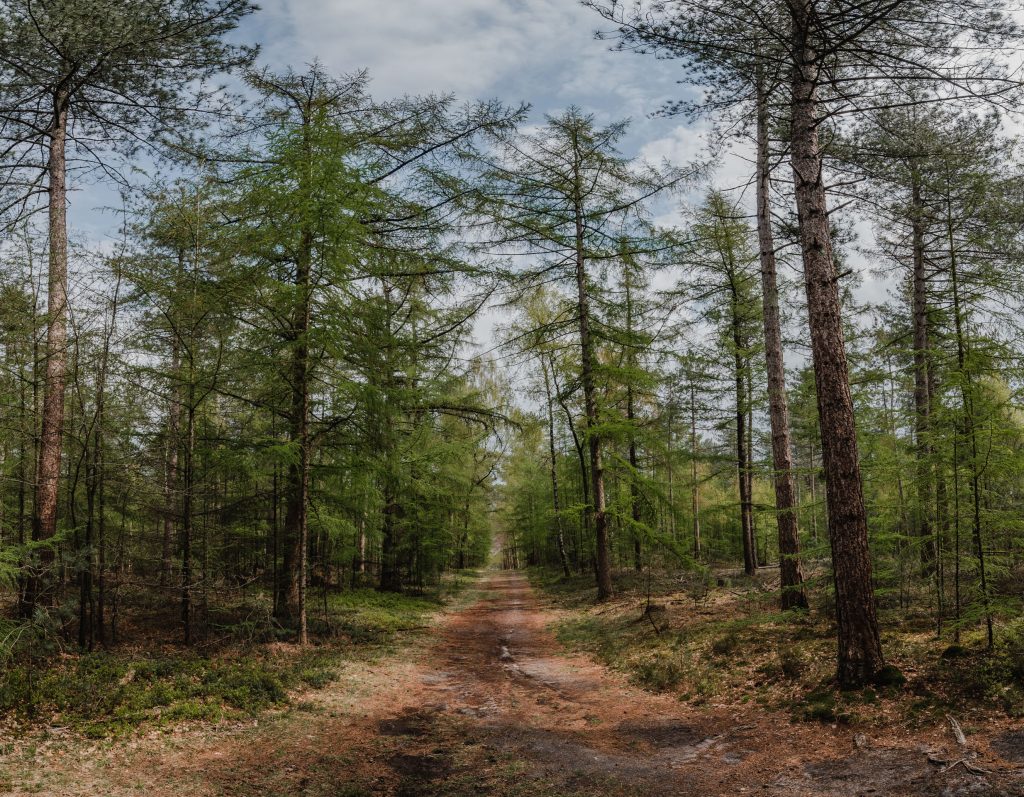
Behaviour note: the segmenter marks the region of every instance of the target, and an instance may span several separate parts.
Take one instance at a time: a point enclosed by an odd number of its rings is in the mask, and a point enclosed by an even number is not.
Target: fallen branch
[[[958,721],[951,715],[947,714],[946,717],[949,722],[955,738],[959,746],[966,747],[967,743],[966,737],[962,728]]]
[[[976,775],[981,775],[990,773],[990,770],[985,769],[974,765],[970,763],[965,759],[961,758],[945,766],[939,773],[943,774],[947,773],[958,765],[962,765],[970,773]]]

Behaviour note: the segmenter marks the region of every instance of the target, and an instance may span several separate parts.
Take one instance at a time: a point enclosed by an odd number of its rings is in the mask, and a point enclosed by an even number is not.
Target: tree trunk
[[[602,442],[598,427],[599,423],[595,374],[596,360],[590,325],[590,300],[587,283],[585,241],[585,221],[582,204],[583,189],[580,177],[578,143],[574,137],[574,152],[576,160],[574,165],[575,267],[577,294],[577,309],[580,341],[582,381],[587,428],[587,439],[589,448],[596,554],[596,577],[598,600],[604,600],[611,596],[612,586],[609,552],[608,526],[602,453]]]
[[[584,510],[581,513],[581,522],[578,527],[581,535],[590,528],[589,496],[590,492],[586,456],[570,410],[561,392],[552,360],[551,367],[551,375],[556,399],[564,414],[577,456]],[[577,571],[581,571],[580,550],[582,543],[582,538],[579,544],[574,544],[575,559],[574,564]]]
[[[194,464],[196,407],[195,402],[194,371],[190,366],[190,373],[188,389],[188,400],[186,408],[186,424],[183,461],[182,522],[181,613],[185,645],[190,645],[193,638],[194,626],[192,591],[193,587],[192,558],[193,530]]]
[[[697,421],[696,390],[695,386],[691,380],[690,393],[690,437],[691,459],[691,504],[694,558],[699,559],[701,555],[701,546],[700,504],[697,439]]]
[[[815,543],[819,541],[818,525],[817,502],[817,464],[815,448],[813,440],[809,442],[808,454],[809,458],[809,484],[811,507],[811,528],[812,538]]]
[[[786,391],[774,239],[771,222],[768,111],[766,89],[760,75],[757,84],[757,220],[760,254],[766,370],[772,445],[774,487],[775,491],[780,565],[781,606],[783,610],[808,607],[799,558],[799,536],[787,395]]]
[[[933,459],[933,471],[935,478],[935,500],[934,515],[937,521],[934,532],[935,544],[935,575],[937,598],[937,635],[941,637],[945,616],[946,593],[945,588],[946,576],[944,558],[944,551],[950,536],[950,512],[947,491],[947,485],[943,465],[935,457],[936,449],[932,441],[929,446],[929,452]],[[931,405],[929,417],[933,419],[937,408],[941,406],[941,382],[935,360],[929,352],[928,362],[929,374],[929,397]],[[935,337],[929,333],[929,342]],[[929,327],[933,323],[929,317]]]
[[[82,567],[80,608],[79,647],[92,651],[97,634],[96,606],[93,593],[97,538],[101,545],[104,541],[104,503],[103,499],[104,471],[104,435],[106,386],[111,338],[116,324],[120,283],[119,279],[111,304],[110,326],[105,329],[103,343],[95,387],[95,408],[91,431],[92,443],[91,457],[87,466],[87,515],[85,539],[85,562]],[[102,630],[99,636],[102,642]]]
[[[954,326],[957,344],[957,360],[960,373],[964,436],[968,447],[969,477],[972,502],[972,536],[979,567],[979,577],[986,628],[987,646],[991,651],[994,646],[994,632],[984,550],[981,511],[981,499],[979,453],[974,406],[973,376],[967,365],[967,343],[964,328],[964,313],[960,297],[958,260],[954,242],[952,216],[947,203],[947,227],[949,250]]]
[[[665,462],[667,483],[668,513],[668,531],[671,539],[674,543],[677,538],[675,496],[674,473],[672,463],[674,444],[673,426],[674,422],[673,412],[676,406],[674,397],[670,395],[667,417],[667,440]]]
[[[63,433],[66,374],[67,315],[68,311],[67,280],[68,251],[67,230],[66,142],[67,120],[66,96],[58,95],[55,99],[54,125],[50,131],[48,171],[49,184],[48,191],[49,261],[46,347],[45,351],[46,371],[45,375],[40,449],[37,463],[36,488],[33,516],[33,540],[49,541],[56,533]],[[40,549],[38,569],[28,579],[26,605],[29,614],[39,605],[51,605],[55,599],[52,569],[55,552],[48,545]]]
[[[838,632],[837,680],[846,687],[870,682],[884,665],[873,591],[865,509],[856,436],[854,411],[847,367],[837,272],[833,258],[818,132],[817,104],[818,58],[810,39],[813,11],[812,0],[793,0],[790,6],[793,25],[793,47],[791,151],[802,250],[818,408],[821,431]]]
[[[633,387],[631,383],[627,385],[626,399],[627,403],[627,421],[630,433],[628,452],[630,471],[630,490],[631,516],[633,525],[632,532],[634,547],[634,569],[638,572],[642,572],[642,540],[640,531],[642,514],[640,500],[638,460],[636,440],[636,427],[635,400]],[[628,263],[625,267],[625,287],[627,346],[632,347],[633,317],[631,278]],[[635,358],[630,347],[627,361],[631,368],[635,368]],[[632,378],[630,373],[626,378]]]
[[[548,423],[548,435],[551,483],[557,547],[560,560],[564,575],[567,579],[571,576],[565,545],[560,508],[559,489],[557,471],[557,459],[556,455],[554,418],[550,380],[547,366],[541,355],[541,362],[544,378]]]
[[[177,488],[179,439],[178,441],[181,410],[180,395],[180,344],[176,333],[171,336],[171,380],[172,384],[167,407],[164,483],[164,510],[160,573],[160,586],[164,587],[170,582],[175,521],[178,509],[176,492]]]
[[[930,517],[932,509],[932,484],[930,443],[928,437],[931,406],[928,361],[929,344],[925,262],[925,234],[920,179],[914,169],[912,175],[912,194],[913,306],[912,310],[915,425],[915,452],[917,468],[917,483],[916,530],[920,546],[920,559],[927,572],[934,566],[934,543]]]
[[[757,570],[757,563],[752,524],[751,482],[749,478],[746,422],[747,418],[747,396],[745,375],[744,344],[739,315],[738,296],[735,285],[732,285],[731,319],[734,351],[735,407],[737,466],[737,475],[739,487],[742,545],[745,574],[753,576]]]
[[[385,474],[386,483],[383,495],[384,502],[381,557],[380,590],[394,592],[400,592],[402,588],[402,577],[400,564],[398,556],[398,527],[397,523],[401,510],[391,476]]]
[[[307,643],[306,616],[306,605],[308,530],[309,440],[308,422],[309,408],[309,352],[308,335],[311,317],[311,294],[312,233],[304,232],[300,255],[296,262],[295,287],[299,294],[292,321],[291,401],[289,439],[298,450],[298,460],[289,464],[285,489],[284,564],[285,578],[280,581],[285,593],[279,603],[289,622],[297,622],[299,626],[299,644]]]

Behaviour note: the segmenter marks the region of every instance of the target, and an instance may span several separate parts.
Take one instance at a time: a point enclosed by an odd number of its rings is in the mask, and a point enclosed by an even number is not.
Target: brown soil
[[[961,749],[938,730],[929,736],[900,736],[891,730],[877,740],[843,727],[800,723],[751,707],[685,705],[671,696],[647,694],[590,660],[565,654],[546,629],[555,613],[541,606],[522,573],[490,573],[475,604],[444,619],[430,639],[382,662],[346,664],[341,680],[290,710],[248,726],[159,732],[107,747],[54,738],[9,754],[0,771],[0,793],[68,795],[237,797],[397,795],[734,795],[1007,795],[1024,795],[1024,773],[1012,762],[1024,760],[1022,734],[1016,730],[976,750]]]

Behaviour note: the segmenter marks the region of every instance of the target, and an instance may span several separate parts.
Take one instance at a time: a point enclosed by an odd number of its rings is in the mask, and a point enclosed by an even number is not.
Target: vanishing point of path
[[[809,723],[791,723],[787,717],[747,706],[693,706],[631,687],[620,675],[562,650],[547,629],[556,613],[542,607],[523,573],[489,572],[478,589],[480,598],[468,608],[447,615],[426,642],[376,663],[346,665],[340,680],[286,714],[245,729],[149,735],[126,747],[54,750],[46,764],[51,776],[37,782],[35,794],[272,797],[356,797],[360,795],[564,795],[837,795],[937,795],[1024,795],[1024,775],[981,756],[970,761],[985,774],[973,774],[963,766],[943,767],[933,760],[955,761],[959,756],[951,739],[886,735],[885,741],[847,729]]]

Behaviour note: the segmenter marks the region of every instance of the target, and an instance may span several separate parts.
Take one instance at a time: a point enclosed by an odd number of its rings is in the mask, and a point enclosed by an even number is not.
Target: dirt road
[[[523,574],[497,571],[486,576],[475,604],[446,618],[425,645],[376,665],[351,665],[338,682],[295,710],[256,727],[225,732],[187,732],[141,739],[130,748],[66,749],[40,764],[50,771],[22,791],[15,786],[8,793],[172,796],[177,795],[352,797],[359,795],[702,795],[943,795],[1023,795],[1024,775],[982,754],[970,764],[990,771],[978,775],[959,765],[946,770],[928,758],[958,759],[952,740],[911,738],[876,740],[848,729],[798,722],[751,707],[689,706],[669,696],[646,694],[591,661],[564,653],[546,629],[554,614],[541,606]]]

